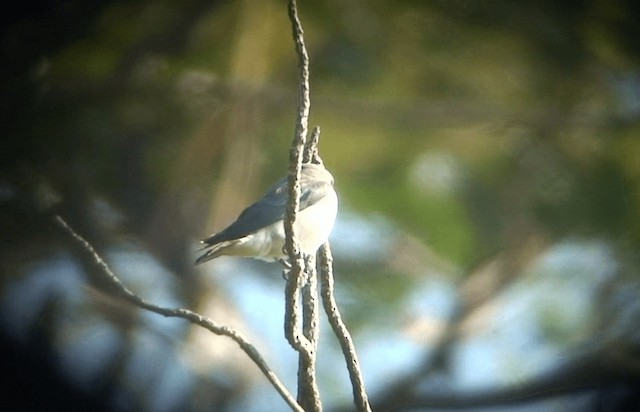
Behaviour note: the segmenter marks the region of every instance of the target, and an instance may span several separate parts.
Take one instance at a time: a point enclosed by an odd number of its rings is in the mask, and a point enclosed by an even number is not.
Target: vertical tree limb
[[[308,350],[300,353],[299,362],[299,379],[301,382],[298,389],[298,401],[308,410],[321,410],[321,400],[319,396],[319,390],[316,375],[316,364],[319,336],[319,325],[317,273],[315,269],[315,257],[310,255],[305,257],[305,269],[304,273],[306,281],[301,288],[303,316],[303,334],[309,344]]]
[[[322,165],[323,163],[319,155],[319,152],[317,146],[319,140],[320,134],[320,126],[315,126],[312,132],[311,138],[306,141],[303,156],[303,163],[311,163],[318,164]]]
[[[320,132],[320,127],[315,127],[311,137],[307,142],[308,120],[310,108],[309,85],[309,62],[295,0],[289,0],[289,16],[292,23],[293,35],[299,60],[299,101],[297,121],[294,138],[290,152],[289,173],[289,199],[285,221],[286,250],[291,262],[291,268],[287,281],[286,327],[288,339],[294,348],[299,351],[299,382],[298,401],[307,410],[322,410],[315,377],[315,362],[318,340],[317,274],[314,257],[307,258],[304,270],[301,265],[302,261],[296,241],[293,225],[299,208],[299,198],[300,194],[299,177],[302,163],[310,163],[323,164],[317,148]],[[349,333],[341,318],[333,294],[333,273],[331,252],[328,242],[321,249],[322,295],[323,303],[333,330],[341,344],[352,383],[355,404],[359,411],[371,411],[353,343]],[[302,293],[303,327],[303,335],[298,332],[300,304],[299,293]]]
[[[287,283],[285,291],[285,335],[293,348],[299,352],[298,391],[298,401],[306,411],[321,411],[322,409],[316,377],[315,366],[317,338],[312,337],[318,332],[310,330],[314,327],[317,331],[317,322],[312,322],[313,313],[308,313],[314,302],[313,294],[317,294],[317,288],[312,290],[313,285],[317,284],[317,280],[309,280],[312,275],[305,267],[305,261],[298,244],[294,227],[300,203],[300,175],[304,154],[310,108],[309,77],[309,59],[304,42],[302,26],[299,19],[295,0],[289,0],[288,13],[291,23],[296,52],[299,60],[298,70],[299,80],[298,110],[294,136],[290,152],[288,172],[288,201],[284,224],[286,238],[285,247],[291,267],[287,275]],[[300,332],[300,312],[305,311],[303,328],[309,333]],[[302,295],[305,305],[301,306],[300,302],[301,288],[305,291]]]

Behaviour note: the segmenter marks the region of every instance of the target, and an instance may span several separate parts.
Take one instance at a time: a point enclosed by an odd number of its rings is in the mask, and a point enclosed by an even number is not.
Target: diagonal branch
[[[334,297],[333,259],[328,241],[321,248],[319,256],[320,256],[321,292],[324,307],[328,317],[329,322],[341,346],[344,355],[352,385],[354,400],[356,407],[359,412],[370,412],[371,410],[364,384],[363,378],[354,344],[349,332],[341,317],[337,304]]]
[[[105,281],[118,292],[120,297],[134,305],[146,310],[168,317],[182,318],[200,326],[217,335],[227,336],[237,343],[240,347],[258,367],[293,411],[304,412],[304,411],[289,392],[284,385],[268,365],[257,349],[243,336],[237,331],[227,326],[218,324],[210,319],[190,310],[181,308],[166,308],[148,302],[125,287],[117,276],[89,242],[80,235],[59,215],[54,215],[54,222],[80,246],[84,252],[90,255],[103,276]]]

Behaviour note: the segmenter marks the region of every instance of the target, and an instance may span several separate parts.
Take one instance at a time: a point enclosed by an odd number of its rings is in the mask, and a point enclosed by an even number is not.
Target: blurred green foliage
[[[440,254],[463,266],[501,245],[499,236],[484,237],[474,222],[484,220],[466,192],[475,185],[490,189],[485,200],[507,214],[513,200],[500,198],[516,176],[531,183],[519,188],[531,218],[559,236],[593,230],[626,238],[637,247],[638,231],[632,224],[638,207],[636,122],[625,121],[612,78],[633,73],[638,57],[632,43],[634,6],[624,2],[527,2],[514,5],[508,2],[401,2],[346,5],[329,1],[306,5],[303,11],[312,58],[313,121],[323,126],[326,134],[321,147],[328,163],[336,172],[345,202],[358,209],[382,212],[431,244]],[[20,20],[5,28],[5,44],[22,46],[4,49],[5,61],[22,61],[24,70],[5,77],[6,82],[23,84],[9,122],[5,172],[14,173],[7,165],[31,157],[37,169],[57,160],[83,164],[83,172],[96,192],[108,192],[116,203],[130,203],[136,220],[146,216],[145,206],[128,198],[140,189],[155,198],[175,173],[191,173],[174,178],[188,185],[210,178],[225,151],[225,116],[234,116],[230,102],[252,100],[262,113],[255,145],[266,152],[268,167],[281,170],[294,106],[295,62],[288,38],[288,25],[276,2],[261,4],[246,2],[161,2],[106,2],[89,14],[79,6],[57,9],[58,15],[82,20],[83,25],[58,27],[26,25]],[[432,151],[448,153],[464,166],[463,188],[443,199],[430,193],[422,194],[406,179],[417,156]],[[208,133],[213,159],[195,159],[202,169],[185,171],[175,164],[197,133]],[[141,187],[122,192],[123,179],[131,173],[139,176]],[[270,38],[256,41],[260,33],[269,33]]]

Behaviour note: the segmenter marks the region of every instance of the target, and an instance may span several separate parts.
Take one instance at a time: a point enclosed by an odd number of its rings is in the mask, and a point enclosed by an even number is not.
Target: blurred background
[[[337,299],[356,344],[374,410],[563,411],[639,411],[640,399],[640,3],[631,0],[345,1],[300,1],[299,8],[311,61],[311,125],[321,125],[320,153],[334,175],[342,207],[331,240],[335,258]],[[84,410],[109,411],[259,411],[288,409],[255,365],[228,339],[207,333],[182,321],[146,313],[111,297],[92,262],[50,220],[58,212],[104,256],[126,285],[152,303],[196,310],[247,335],[295,394],[297,359],[283,336],[284,283],[279,265],[226,257],[194,268],[198,240],[224,227],[286,171],[296,112],[297,64],[284,0],[202,1],[198,0],[44,1],[14,4],[2,14],[1,56],[0,233],[0,328],[4,400],[24,411]],[[352,410],[350,382],[337,343],[323,320],[319,364],[320,389],[327,411]]]

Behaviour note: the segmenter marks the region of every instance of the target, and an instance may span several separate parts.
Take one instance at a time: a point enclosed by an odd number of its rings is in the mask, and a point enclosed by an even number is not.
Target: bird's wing
[[[227,248],[235,246],[240,245],[246,241],[246,238],[241,238],[228,241],[223,241],[213,244],[209,245],[201,250],[207,249],[205,253],[198,257],[195,264],[200,264],[213,259],[224,254],[224,252]]]
[[[287,178],[285,177],[279,181],[269,190],[265,196],[255,203],[245,209],[239,216],[235,222],[223,230],[202,241],[203,244],[212,245],[222,242],[241,238],[262,228],[283,219],[285,214],[288,194],[288,189]],[[330,182],[318,181],[310,182],[303,173],[301,180],[301,194],[299,210],[303,210],[308,207],[316,203],[325,196],[331,188]]]

